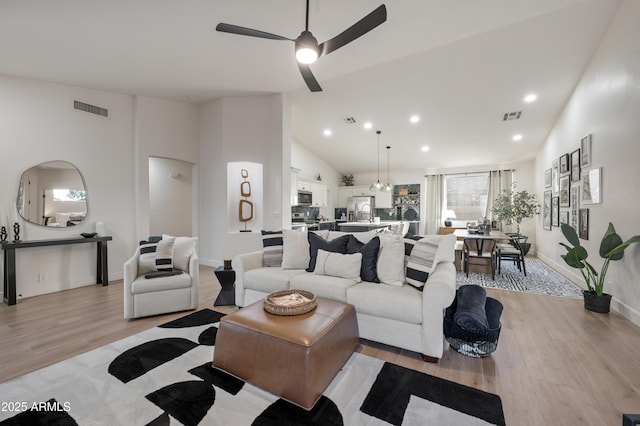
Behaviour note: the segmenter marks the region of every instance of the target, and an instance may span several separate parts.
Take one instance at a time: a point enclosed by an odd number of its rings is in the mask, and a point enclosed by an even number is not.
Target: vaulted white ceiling
[[[388,21],[352,43],[310,65],[324,92],[309,93],[296,67],[292,42],[261,39],[215,32],[216,24],[225,22],[294,38],[304,29],[305,0],[118,0],[101,2],[81,0],[1,0],[0,5],[0,73],[84,87],[202,103],[221,97],[277,93],[287,93],[293,104],[292,136],[341,172],[362,172],[376,169],[377,141],[375,130],[381,130],[381,156],[386,145],[391,145],[391,169],[428,169],[504,163],[533,157],[539,149],[617,10],[620,0],[406,0],[386,1]],[[321,42],[333,37],[382,4],[371,0],[311,0],[309,29]],[[504,122],[504,113],[522,111],[521,119]],[[537,93],[537,101],[527,105],[522,100],[527,93]],[[419,123],[409,123],[410,115],[420,115]],[[368,121],[374,126],[368,131],[361,126]],[[523,135],[519,142],[512,141],[514,133]],[[346,117],[354,117],[355,124],[344,123]],[[323,135],[325,128],[332,131],[330,138]],[[429,146],[425,154],[419,148]]]

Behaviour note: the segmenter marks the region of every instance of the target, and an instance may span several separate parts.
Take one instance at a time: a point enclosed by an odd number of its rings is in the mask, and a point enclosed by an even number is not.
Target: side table
[[[222,267],[217,267],[214,271],[214,273],[220,283],[222,288],[217,298],[214,303],[214,306],[220,306],[235,305],[235,271],[231,269],[225,269],[221,266]]]

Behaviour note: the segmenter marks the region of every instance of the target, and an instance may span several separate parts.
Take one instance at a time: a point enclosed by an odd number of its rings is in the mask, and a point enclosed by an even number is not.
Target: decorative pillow
[[[309,245],[306,232],[283,229],[283,256],[281,265],[283,269],[304,269],[308,267],[309,261]]]
[[[379,234],[380,242],[380,248],[376,267],[378,277],[381,283],[397,286],[402,286],[405,280],[404,261],[404,244],[402,236],[383,234]]]
[[[360,273],[362,258],[362,253],[346,254],[331,252],[329,252],[318,248],[315,266],[313,273],[317,275],[326,275],[344,278],[353,280],[357,282],[361,282]]]
[[[406,282],[411,285],[421,289],[425,284],[429,275],[440,261],[453,261],[456,238],[454,234],[448,235],[432,235],[421,237],[413,237],[405,238]]]
[[[456,324],[466,330],[472,331],[489,329],[489,324],[487,319],[485,307],[486,299],[486,292],[484,288],[477,285],[462,285],[457,291],[457,301],[456,310],[454,314],[454,320]]]
[[[282,265],[283,255],[283,231],[266,231],[262,230],[263,254],[263,267],[279,267]]]
[[[155,261],[156,265],[156,270],[161,271],[169,271],[173,269],[173,260],[172,262],[173,247],[175,242],[175,238],[166,238],[168,239],[163,239],[157,243],[156,252],[156,257]]]
[[[156,254],[157,242],[140,241],[140,252],[138,264],[138,275],[142,275],[151,272],[156,271]]]
[[[163,234],[161,239],[168,239],[175,238],[172,255],[173,268],[178,269],[185,272],[189,270],[189,263],[191,255],[194,253],[197,241],[197,237],[185,237],[187,236],[174,237],[169,235]]]
[[[347,254],[360,253],[362,254],[362,262],[360,274],[361,280],[369,282],[380,283],[377,273],[377,263],[380,244],[380,239],[376,236],[366,243],[366,244],[357,239],[355,235],[350,235],[347,247]]]
[[[145,279],[149,279],[165,277],[168,276],[179,275],[183,273],[183,271],[176,269],[172,269],[174,270],[166,271],[153,271],[145,274]]]
[[[313,272],[315,268],[317,252],[320,249],[330,252],[345,254],[347,253],[347,245],[351,236],[349,235],[344,235],[329,241],[326,240],[322,237],[312,232],[308,232],[309,252],[309,256],[310,258],[308,266],[306,269],[307,272]]]

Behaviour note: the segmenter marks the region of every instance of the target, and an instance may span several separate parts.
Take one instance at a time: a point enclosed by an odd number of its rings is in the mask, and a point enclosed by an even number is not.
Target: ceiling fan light
[[[305,64],[310,64],[314,63],[317,59],[318,55],[317,51],[311,48],[307,47],[302,47],[296,50],[296,58],[298,62]]]

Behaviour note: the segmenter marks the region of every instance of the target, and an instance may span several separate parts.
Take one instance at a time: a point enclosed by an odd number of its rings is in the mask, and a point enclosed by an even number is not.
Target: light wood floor
[[[640,329],[617,313],[602,315],[585,311],[580,300],[488,289],[488,294],[503,302],[502,330],[497,351],[485,359],[468,358],[448,349],[438,365],[422,362],[418,354],[369,342],[363,343],[359,349],[362,353],[440,377],[500,395],[502,399],[507,425],[621,425],[622,413],[640,413]],[[128,336],[184,315],[179,313],[127,321],[122,319],[122,281],[114,281],[107,288],[97,285],[19,300],[16,306],[0,305],[0,383]],[[211,268],[201,267],[200,308],[211,308],[220,288]],[[234,308],[224,307],[219,311],[230,312]]]

